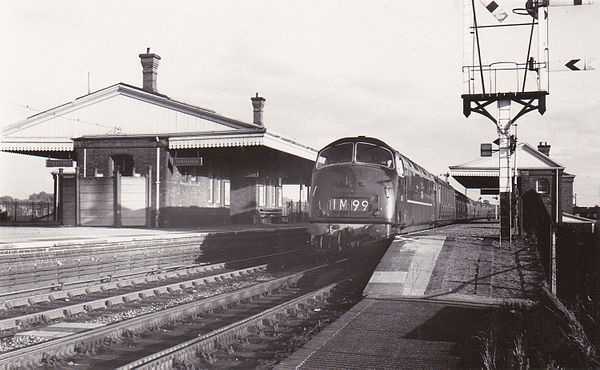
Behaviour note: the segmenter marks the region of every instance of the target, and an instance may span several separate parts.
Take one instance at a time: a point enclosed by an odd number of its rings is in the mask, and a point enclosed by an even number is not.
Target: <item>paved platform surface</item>
[[[406,236],[400,236],[391,244],[364,290],[365,298],[309,342],[279,365],[279,369],[298,368],[306,369],[327,368],[357,369],[362,368],[454,368],[478,367],[478,353],[474,353],[473,339],[484,329],[492,310],[502,304],[529,304],[539,296],[543,273],[535,251],[518,238],[511,243],[498,241],[498,224],[481,223],[456,225]]]
[[[69,244],[116,240],[130,240],[142,238],[167,237],[181,237],[206,233],[225,232],[237,232],[251,230],[269,230],[283,228],[306,227],[306,224],[261,224],[257,225],[233,225],[218,227],[207,227],[180,229],[121,228],[76,226],[72,227],[48,226],[0,226],[0,249],[15,247],[51,246],[64,243]]]

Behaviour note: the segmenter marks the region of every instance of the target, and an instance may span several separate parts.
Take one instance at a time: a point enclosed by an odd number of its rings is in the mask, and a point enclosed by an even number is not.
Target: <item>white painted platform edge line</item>
[[[408,272],[404,271],[374,271],[368,283],[405,283]]]
[[[402,295],[422,295],[424,294],[430,279],[438,257],[447,237],[443,237],[443,239],[439,239],[439,243],[434,244],[428,244],[427,251],[423,251],[420,247],[410,264]],[[421,267],[419,262],[425,259],[431,261],[431,265]],[[409,284],[411,278],[413,279],[412,284]],[[427,252],[434,252],[430,256]],[[425,272],[425,275],[420,273]]]
[[[304,365],[305,362],[309,359],[319,350],[326,344],[330,342],[333,338],[337,336],[341,330],[345,328],[351,322],[357,317],[365,310],[373,304],[373,302],[370,302],[358,312],[341,327],[336,330],[335,332],[328,340],[323,343],[317,348],[310,353],[300,364],[296,366],[296,370],[297,369]]]

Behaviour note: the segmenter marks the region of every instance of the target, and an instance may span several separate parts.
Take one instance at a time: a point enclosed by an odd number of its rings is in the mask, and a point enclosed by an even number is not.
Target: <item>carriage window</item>
[[[393,155],[389,150],[379,146],[371,144],[363,143],[357,143],[357,149],[356,160],[357,162],[373,164],[384,166],[389,168],[393,168]]]
[[[336,145],[325,149],[319,153],[317,160],[316,167],[320,168],[324,166],[340,163],[348,163],[352,162],[352,155],[353,143],[344,143],[342,144]]]

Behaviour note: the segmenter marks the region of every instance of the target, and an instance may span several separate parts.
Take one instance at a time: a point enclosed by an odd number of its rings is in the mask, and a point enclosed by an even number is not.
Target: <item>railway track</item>
[[[187,289],[200,287],[216,281],[225,281],[234,278],[266,271],[268,265],[260,265],[234,271],[225,272],[225,267],[217,264],[202,268],[185,270],[179,273],[175,272],[151,276],[151,278],[128,280],[112,283],[105,283],[91,287],[71,290],[51,294],[45,297],[46,301],[33,304],[31,297],[29,301],[30,305],[6,310],[1,313],[9,318],[0,319],[0,329],[16,331],[42,325],[53,320],[67,318],[77,314],[103,309],[130,302],[142,300],[149,297],[181,292]]]
[[[163,280],[175,277],[195,274],[205,271],[223,269],[227,266],[242,266],[254,261],[262,260],[266,263],[278,258],[306,253],[306,249],[302,248],[281,252],[258,255],[242,259],[232,260],[211,264],[163,265],[121,274],[106,276],[100,273],[85,280],[75,281],[58,285],[49,285],[23,290],[7,292],[0,295],[0,321],[3,317],[2,310],[33,305],[38,303],[62,299],[85,294],[92,290],[96,290],[93,286],[99,286],[103,290],[114,289],[114,285],[133,285],[156,280]],[[0,331],[3,327],[0,323]],[[98,270],[102,270],[101,265]]]
[[[319,266],[281,277],[259,282],[231,291],[171,307],[164,308],[132,318],[95,327],[90,326],[85,331],[68,335],[31,346],[14,350],[0,355],[0,368],[14,368],[46,366],[64,368],[69,366],[86,368],[127,366],[132,367],[155,363],[176,364],[192,361],[215,361],[215,348],[228,348],[227,353],[234,353],[232,343],[243,338],[243,333],[260,332],[264,326],[276,327],[274,319],[282,320],[284,312],[293,315],[299,307],[311,307],[336,286],[331,285],[323,289],[323,270],[328,266]],[[107,344],[111,344],[110,351],[101,353]],[[321,280],[319,289],[315,289],[314,284],[316,280]],[[179,343],[172,349],[174,338],[185,343]],[[191,353],[200,353],[200,357],[193,357]],[[77,325],[77,320],[71,320],[72,326]],[[202,340],[198,341],[197,334],[201,333]],[[142,362],[134,365],[139,357]],[[157,353],[150,358],[144,356]],[[77,315],[73,315],[70,319],[76,319]]]
[[[232,362],[239,365],[239,359],[251,350],[259,349],[264,350],[266,345],[290,331],[292,321],[305,318],[313,313],[322,311],[317,306],[323,305],[334,289],[345,280],[342,280],[273,307],[264,311],[218,329],[119,367],[119,369],[144,369],[204,366],[215,363],[219,361],[219,351],[227,352],[226,356],[221,356],[221,362]],[[265,338],[265,332],[269,332],[270,338]],[[253,357],[246,355],[246,360]]]
[[[163,294],[183,292],[187,289],[201,287],[212,282],[223,281],[245,275],[257,274],[266,271],[268,264],[256,265],[251,265],[251,262],[269,262],[281,268],[281,266],[305,263],[307,258],[306,253],[298,253],[303,251],[294,250],[286,252],[265,255],[223,263],[185,268],[132,278],[106,282],[102,279],[97,279],[90,281],[96,284],[80,287],[10,299],[0,302],[0,338],[29,328],[42,325],[50,321],[69,317],[80,313],[103,309],[124,303],[142,300],[146,298]],[[233,267],[243,268],[235,271]]]
[[[219,263],[229,261],[234,254],[238,259],[254,257],[258,254],[275,253],[303,247],[306,243],[306,228],[290,228],[279,231],[246,231],[180,235],[167,238],[145,237],[89,241],[63,241],[54,245],[36,246],[19,246],[8,248],[0,247],[0,268],[3,272],[0,276],[0,301],[19,296],[28,296],[34,291],[42,292],[69,287],[79,286],[97,278],[110,279],[140,276],[149,271],[184,266]]]

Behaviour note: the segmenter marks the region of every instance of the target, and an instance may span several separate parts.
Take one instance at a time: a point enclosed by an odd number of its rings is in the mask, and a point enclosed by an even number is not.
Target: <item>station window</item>
[[[268,183],[268,205],[271,206],[275,206],[276,204],[276,184],[271,180],[269,180]]]
[[[280,185],[276,186],[275,191],[276,196],[275,199],[275,207],[282,207],[283,205],[283,193],[281,183],[281,179],[279,179],[279,184]]]
[[[227,175],[227,166],[219,165],[208,165],[208,201],[209,205],[218,206],[230,206],[230,181]]]
[[[133,159],[131,155],[114,155],[110,159],[111,170],[118,170],[122,176],[133,176],[134,168],[134,163]]]
[[[213,179],[212,177],[213,187],[213,203],[219,205],[217,204],[221,204],[221,190],[222,192],[221,186],[222,182],[220,178],[216,177],[214,177]]]
[[[257,190],[258,206],[266,206],[266,198],[265,185],[263,184],[257,184]]]
[[[538,179],[536,182],[536,192],[540,194],[549,194],[549,181],[546,179]]]
[[[225,206],[229,206],[230,204],[230,181],[228,180],[223,180],[223,193],[224,191],[223,198],[223,202]]]

